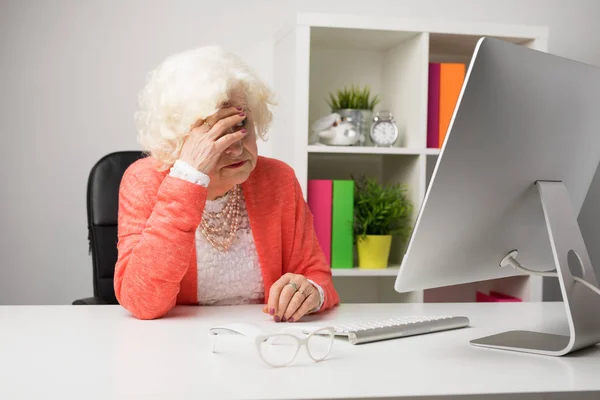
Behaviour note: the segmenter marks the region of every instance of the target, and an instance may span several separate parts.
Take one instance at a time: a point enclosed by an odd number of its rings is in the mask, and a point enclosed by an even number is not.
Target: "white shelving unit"
[[[403,183],[409,186],[408,194],[415,207],[415,215],[422,202],[440,150],[426,148],[427,118],[428,62],[461,62],[468,65],[477,42],[481,36],[490,36],[547,52],[548,29],[544,27],[404,19],[334,14],[299,14],[277,33],[275,40],[275,88],[279,102],[274,119],[272,141],[273,156],[286,162],[294,168],[305,196],[308,179],[348,179],[352,176],[365,175],[377,177],[383,183]],[[330,92],[351,84],[370,85],[373,94],[379,94],[382,101],[375,110],[389,110],[394,114],[401,136],[395,147],[388,148],[355,146],[334,147],[309,144],[309,128],[315,120],[330,112],[326,100]],[[383,301],[474,301],[475,290],[497,289],[530,300],[542,300],[542,279],[527,277],[511,278],[400,295],[393,291],[393,283],[404,253],[404,245],[394,242],[389,263],[396,266],[379,271],[352,269],[333,269],[336,286],[344,302]]]

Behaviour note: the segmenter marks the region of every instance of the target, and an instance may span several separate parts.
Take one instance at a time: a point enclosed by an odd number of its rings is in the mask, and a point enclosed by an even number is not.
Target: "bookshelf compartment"
[[[527,47],[536,48],[544,47],[541,41],[526,36],[519,36],[500,31],[495,33],[493,28],[490,34],[461,34],[431,33],[429,37],[428,64],[433,63],[442,64],[432,76],[427,78],[430,84],[428,90],[436,88],[432,95],[434,97],[439,96],[439,104],[430,109],[428,103],[428,121],[436,121],[439,125],[439,139],[436,147],[441,148],[445,137],[442,131],[447,131],[460,91],[463,85],[478,42],[484,36],[491,37]],[[438,109],[438,118],[429,119],[429,111]],[[539,32],[528,32],[533,36]],[[428,97],[428,102],[433,97]],[[459,66],[450,64],[461,64]],[[528,29],[523,29],[524,33]],[[427,141],[429,146],[431,141]]]
[[[425,148],[424,124],[425,120],[423,112],[426,102],[428,35],[423,33],[396,31],[375,31],[371,30],[313,27],[311,31],[310,50],[309,105],[309,129],[317,119],[332,113],[328,104],[329,94],[353,85],[370,87],[372,96],[379,95],[381,101],[374,109],[373,116],[380,110],[391,111],[395,119],[400,136],[394,146],[419,149]]]
[[[456,285],[424,290],[423,302],[476,302],[476,291],[487,294],[491,291],[495,291],[527,301],[538,300],[531,296],[532,291],[531,287],[535,284],[535,280],[531,280],[529,276],[517,276],[513,277],[503,278],[493,280]]]
[[[413,206],[410,226],[414,228],[414,223],[423,198],[425,189],[422,169],[424,168],[425,156],[374,155],[368,154],[336,154],[310,153],[308,164],[308,179],[351,180],[362,176],[373,177],[379,182],[385,185],[400,183],[407,186],[406,194]],[[400,265],[406,248],[407,243],[403,243],[399,238],[393,236],[389,260],[389,265]],[[371,276],[371,274],[388,276],[389,270],[370,272],[358,270],[352,273],[340,272],[344,276]],[[354,264],[357,264],[356,250],[354,248]],[[398,272],[396,268],[394,275]]]

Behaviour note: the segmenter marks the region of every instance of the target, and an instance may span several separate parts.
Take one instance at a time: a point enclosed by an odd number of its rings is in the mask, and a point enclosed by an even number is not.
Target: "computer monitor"
[[[512,276],[523,273],[510,265],[536,271],[556,270],[568,316],[570,336],[522,331],[507,332],[472,341],[473,345],[551,355],[561,355],[600,342],[600,295],[574,279],[567,262],[569,251],[573,250],[581,263],[584,280],[598,288],[597,281],[576,220],[600,160],[600,69],[594,67],[497,39],[483,37],[477,44],[446,136],[395,283],[396,292],[405,292]]]

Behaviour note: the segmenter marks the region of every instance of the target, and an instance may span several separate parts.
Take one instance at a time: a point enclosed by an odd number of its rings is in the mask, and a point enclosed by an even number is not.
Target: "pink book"
[[[325,255],[328,265],[331,265],[331,242],[332,220],[332,180],[309,180],[307,188],[307,202],[310,210],[314,218],[314,225],[318,241]]]
[[[522,299],[502,293],[495,291],[490,291],[490,296],[494,297],[500,301],[505,301],[522,302]]]
[[[428,114],[427,137],[427,148],[440,148],[439,137],[440,109],[439,99],[440,93],[441,64],[437,63],[430,63],[429,66],[428,89]]]
[[[519,298],[511,296],[494,291],[490,291],[490,295],[477,291],[476,294],[476,302],[519,302],[523,301]]]

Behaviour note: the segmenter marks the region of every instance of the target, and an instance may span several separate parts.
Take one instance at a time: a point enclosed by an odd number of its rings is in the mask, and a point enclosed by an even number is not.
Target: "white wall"
[[[1,0],[0,5],[0,132],[2,139],[0,163],[2,194],[0,256],[0,304],[66,304],[77,298],[91,295],[91,261],[88,255],[85,196],[87,174],[95,161],[110,151],[138,148],[132,118],[136,105],[136,96],[145,79],[145,73],[171,53],[213,42],[219,43],[245,57],[268,82],[272,80],[271,37],[282,21],[296,11],[360,13],[426,18],[546,25],[550,27],[550,52],[588,63],[600,65],[600,29],[597,24],[600,6],[596,0],[426,0],[398,1],[314,0],[293,2],[280,0],[176,1],[103,1],[59,0],[47,1]],[[270,155],[270,146],[259,149],[263,154]]]

